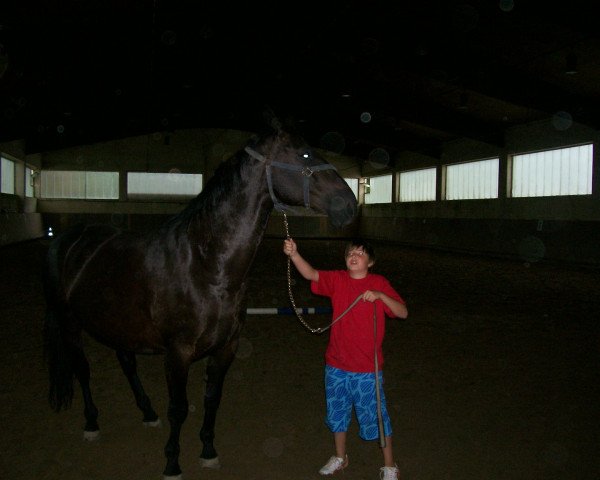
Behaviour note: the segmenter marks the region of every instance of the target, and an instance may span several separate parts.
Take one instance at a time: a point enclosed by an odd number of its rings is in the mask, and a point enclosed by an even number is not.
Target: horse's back
[[[69,269],[72,269],[77,259],[85,256],[87,252],[93,251],[104,239],[113,235],[117,232],[113,227],[100,225],[100,226],[89,227],[83,224],[78,224],[68,228],[53,239],[49,246],[44,267],[46,289],[48,293],[58,294],[59,286],[65,282],[65,278],[69,276]],[[89,233],[94,231],[98,232],[97,237]]]
[[[87,263],[100,249],[104,244],[121,233],[120,230],[109,225],[89,225],[91,226],[79,227],[71,231],[66,233],[66,238],[64,239],[59,252],[59,258],[63,257],[63,275],[67,278],[72,277],[78,273],[81,267]]]
[[[53,245],[54,251],[49,254],[50,270],[56,270],[56,292],[57,304],[70,318],[74,328],[84,330],[103,343],[113,348],[143,353],[163,352],[171,327],[170,322],[179,325],[178,317],[183,317],[185,303],[176,287],[180,285],[169,270],[161,270],[162,274],[157,273],[156,264],[164,266],[171,258],[165,245],[167,241],[163,231],[143,234],[120,230],[107,225],[91,225],[66,231]],[[164,309],[171,310],[171,316],[164,313]]]

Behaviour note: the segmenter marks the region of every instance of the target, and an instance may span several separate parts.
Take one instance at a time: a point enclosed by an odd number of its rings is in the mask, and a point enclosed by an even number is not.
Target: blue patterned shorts
[[[359,432],[360,437],[365,440],[376,440],[379,436],[379,431],[377,413],[377,401],[375,389],[375,373],[358,373],[348,372],[326,365],[325,370],[325,390],[327,406],[326,424],[332,432],[346,432],[349,426],[353,407],[360,427]],[[383,376],[380,370],[379,377],[381,408],[385,436],[392,436],[392,429],[390,419],[387,411],[383,387]]]

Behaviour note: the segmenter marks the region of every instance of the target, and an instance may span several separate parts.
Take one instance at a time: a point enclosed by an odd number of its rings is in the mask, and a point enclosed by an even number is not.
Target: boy
[[[360,295],[361,300],[339,320],[332,325],[328,346],[325,355],[325,389],[327,404],[326,424],[334,434],[335,454],[318,472],[322,475],[331,475],[347,467],[346,438],[353,406],[356,412],[360,428],[359,436],[366,440],[378,439],[379,433],[375,387],[375,350],[377,351],[379,384],[383,385],[382,367],[383,363],[382,345],[385,325],[385,316],[405,318],[409,315],[404,301],[383,276],[368,272],[375,262],[374,248],[367,242],[360,239],[354,239],[347,244],[345,251],[346,270],[316,270],[298,252],[297,245],[290,237],[284,241],[283,251],[288,255],[298,271],[307,280],[311,280],[311,292],[330,297],[333,305],[333,318],[337,319]],[[380,390],[381,412],[386,445],[382,449],[384,461],[380,476],[384,480],[398,480],[398,468],[393,459],[391,422],[387,410],[382,386]],[[374,338],[373,304],[377,321],[377,339]]]

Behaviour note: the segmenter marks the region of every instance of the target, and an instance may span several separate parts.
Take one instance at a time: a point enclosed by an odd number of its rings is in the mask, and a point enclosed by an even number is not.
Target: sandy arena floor
[[[387,276],[408,303],[410,314],[406,321],[388,320],[385,348],[386,394],[393,422],[395,452],[404,480],[598,480],[600,476],[600,327],[600,272],[579,268],[474,257],[377,244],[379,260],[374,270]],[[146,429],[112,351],[86,338],[92,371],[92,387],[100,413],[101,440],[91,443],[82,441],[82,401],[78,389],[72,410],[55,414],[46,403],[47,380],[42,358],[41,331],[44,307],[38,268],[47,244],[41,240],[0,248],[1,384],[2,425],[0,438],[1,478],[47,480],[161,479],[164,466],[163,448],[169,428]],[[203,362],[193,365],[188,389],[191,408],[181,436],[181,463],[185,479],[221,480],[246,479],[279,480],[319,479],[318,468],[333,453],[331,436],[323,422],[324,409],[322,367],[327,335],[311,335],[294,316],[249,315],[237,357],[228,376],[217,424],[216,445],[223,465],[220,471],[202,470],[198,462],[203,390]],[[248,307],[287,307],[286,259],[281,252],[281,240],[266,239],[252,271]],[[354,422],[349,435],[350,464],[345,479],[378,479],[381,457],[377,445],[359,440]],[[140,375],[155,407],[166,423],[166,390],[161,357],[139,357]],[[303,255],[320,268],[342,268],[342,244],[337,240],[299,240]],[[298,277],[294,289],[297,306],[327,305],[326,299],[311,296],[307,282]],[[304,316],[313,324],[327,324],[327,316]]]

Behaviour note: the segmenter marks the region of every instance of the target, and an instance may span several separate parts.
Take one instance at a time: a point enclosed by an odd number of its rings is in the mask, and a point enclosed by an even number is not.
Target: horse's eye
[[[302,153],[302,157],[307,160],[311,158],[311,153],[309,151]]]

